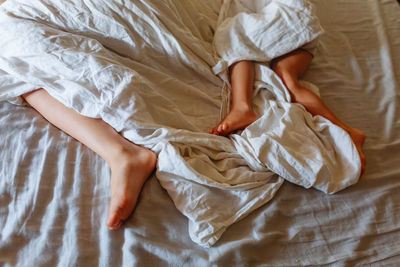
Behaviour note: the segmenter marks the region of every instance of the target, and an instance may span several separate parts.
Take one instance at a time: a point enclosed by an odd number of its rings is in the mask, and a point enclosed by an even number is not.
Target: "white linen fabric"
[[[192,240],[202,246],[211,247],[229,226],[271,200],[285,180],[307,188],[313,187],[326,193],[334,193],[357,182],[360,172],[360,164],[357,151],[347,133],[320,116],[313,117],[300,105],[290,103],[290,95],[280,80],[268,67],[268,60],[311,42],[319,36],[321,29],[306,1],[266,1],[262,8],[243,6],[243,1],[126,1],[97,1],[7,0],[0,8],[0,100],[10,100],[37,88],[44,88],[56,99],[85,116],[102,119],[131,141],[158,153],[157,178],[168,193],[178,210],[189,219],[189,233]],[[267,61],[257,64],[254,105],[260,118],[241,133],[233,134],[228,138],[206,134],[229,109],[229,86],[226,70],[229,65],[240,59]]]
[[[277,57],[285,54],[309,43],[317,38],[322,32],[318,18],[314,14],[313,7],[305,0],[279,0],[275,1],[271,0],[258,0],[254,1],[236,0],[224,1],[221,9],[214,40],[215,48],[218,55],[227,66],[231,65],[235,62],[242,60],[253,60],[259,62],[268,62]]]
[[[32,109],[0,102],[0,223],[0,265],[5,266],[235,266],[241,265],[262,266],[364,266],[397,266],[400,261],[400,193],[400,170],[399,166],[400,142],[399,84],[400,78],[400,19],[398,15],[400,8],[396,0],[347,0],[314,0],[318,16],[325,31],[305,78],[318,86],[323,100],[343,121],[364,131],[367,136],[364,151],[367,159],[366,172],[357,184],[335,194],[327,195],[316,190],[305,189],[290,183],[284,183],[272,200],[228,228],[217,243],[212,248],[203,248],[192,242],[187,232],[188,220],[175,207],[173,202],[154,175],[146,182],[134,213],[119,231],[109,231],[105,225],[109,196],[109,169],[105,162],[90,150],[48,123]],[[201,16],[213,16],[218,13],[218,1],[210,1],[217,6]],[[203,22],[197,28],[208,29],[209,25]]]

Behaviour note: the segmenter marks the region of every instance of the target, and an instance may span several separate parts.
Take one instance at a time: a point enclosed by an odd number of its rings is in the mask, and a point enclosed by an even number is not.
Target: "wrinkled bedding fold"
[[[203,247],[213,246],[229,226],[272,199],[285,180],[307,188],[313,187],[326,193],[334,193],[357,182],[360,172],[360,164],[357,151],[346,132],[320,116],[312,117],[301,105],[291,103],[289,94],[281,81],[268,66],[268,61],[317,39],[322,30],[308,2],[285,0],[259,1],[260,5],[249,7],[238,1],[126,1],[122,4],[118,2],[73,0],[67,1],[40,1],[8,0],[0,9],[0,74],[0,100],[11,100],[37,88],[45,88],[47,92],[65,105],[88,117],[101,118],[132,142],[154,150],[158,155],[157,178],[176,206],[189,220],[189,233],[192,240]],[[224,137],[207,134],[208,129],[216,125],[229,109],[229,82],[227,78],[227,66],[242,59],[257,60],[254,103],[259,119],[243,131]]]

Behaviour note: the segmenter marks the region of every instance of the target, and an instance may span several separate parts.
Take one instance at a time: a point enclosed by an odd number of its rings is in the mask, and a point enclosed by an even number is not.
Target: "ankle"
[[[114,144],[110,147],[106,156],[105,159],[110,166],[125,164],[128,164],[132,159],[136,157],[136,153],[137,155],[143,148],[132,143],[127,140],[123,140],[123,142],[119,142]]]
[[[148,149],[135,145],[134,149],[130,149],[125,147],[119,147],[120,151],[113,156],[106,160],[109,165],[111,169],[130,168],[137,169],[135,168],[147,169],[149,168],[154,169],[156,165],[157,161],[157,157],[155,153]]]
[[[115,166],[127,163],[130,159],[131,155],[130,151],[125,147],[123,145],[117,144],[116,144],[107,152],[109,152],[104,158],[108,164],[111,168],[112,170],[114,166]]]
[[[234,101],[236,102],[232,103],[231,110],[236,110],[245,113],[253,112],[253,109],[252,104],[245,101]]]

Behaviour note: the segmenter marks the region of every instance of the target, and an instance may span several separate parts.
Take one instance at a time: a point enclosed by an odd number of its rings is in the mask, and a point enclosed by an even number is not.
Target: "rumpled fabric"
[[[0,100],[17,100],[23,94],[38,88],[45,88],[48,93],[65,105],[88,117],[101,118],[129,140],[158,153],[157,177],[177,207],[189,220],[189,234],[192,240],[202,246],[212,246],[229,226],[272,199],[284,180],[309,188],[313,187],[326,193],[334,193],[356,183],[360,174],[360,163],[357,150],[346,132],[320,116],[313,117],[301,105],[291,103],[289,93],[279,78],[268,66],[269,60],[316,40],[322,31],[307,1],[284,0],[256,1],[168,1],[148,0],[144,1],[22,0],[7,0],[0,9]],[[216,125],[229,110],[230,87],[227,71],[230,64],[245,59],[257,61],[254,104],[259,119],[244,130],[225,137],[210,135],[207,131]]]

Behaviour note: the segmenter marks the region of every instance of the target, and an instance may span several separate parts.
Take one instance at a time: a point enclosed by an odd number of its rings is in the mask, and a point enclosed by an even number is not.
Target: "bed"
[[[119,231],[109,231],[105,224],[109,194],[109,168],[103,160],[83,145],[50,124],[31,108],[0,101],[0,134],[1,138],[0,187],[0,262],[5,266],[53,266],[57,265],[100,266],[206,266],[210,265],[225,266],[246,265],[287,266],[322,265],[348,266],[369,264],[382,266],[395,265],[400,262],[400,200],[399,190],[400,116],[399,110],[400,76],[400,5],[394,0],[334,0],[313,0],[318,17],[325,32],[320,38],[320,44],[304,79],[316,85],[324,102],[345,122],[365,132],[367,137],[363,150],[367,159],[366,172],[358,182],[333,194],[327,194],[318,190],[283,181],[274,175],[268,176],[268,183],[274,187],[269,196],[264,189],[256,193],[268,195],[247,210],[246,216],[238,216],[208,247],[197,244],[190,218],[184,215],[175,198],[168,189],[173,186],[162,179],[170,166],[159,166],[159,170],[146,182],[134,213]],[[186,127],[194,131],[208,129],[217,122],[213,117],[223,101],[220,93],[216,92],[207,104],[209,108],[200,122],[181,126],[177,120],[177,128]],[[198,21],[217,18],[222,1],[203,1]],[[172,5],[184,9],[174,11],[183,18],[194,14],[192,2],[170,1]],[[212,42],[212,30],[207,23],[190,26],[207,42]],[[203,78],[210,72],[205,61],[200,72],[188,71],[187,85],[191,82],[190,77]],[[164,74],[149,70],[138,63],[137,68],[138,73],[152,72],[154,80]],[[210,45],[205,42],[190,48],[194,51]],[[222,79],[209,80],[209,86],[220,85]],[[213,201],[222,206],[226,199],[217,197]],[[158,1],[138,1],[146,7]],[[222,142],[210,141],[210,146],[218,147]],[[60,10],[50,10],[56,19]],[[192,134],[193,139],[199,139],[200,135]],[[170,65],[164,65],[165,71],[169,71]],[[200,115],[188,109],[192,116]],[[127,137],[136,133],[126,132]],[[199,98],[207,97],[198,93]],[[16,83],[19,88],[25,87]]]

